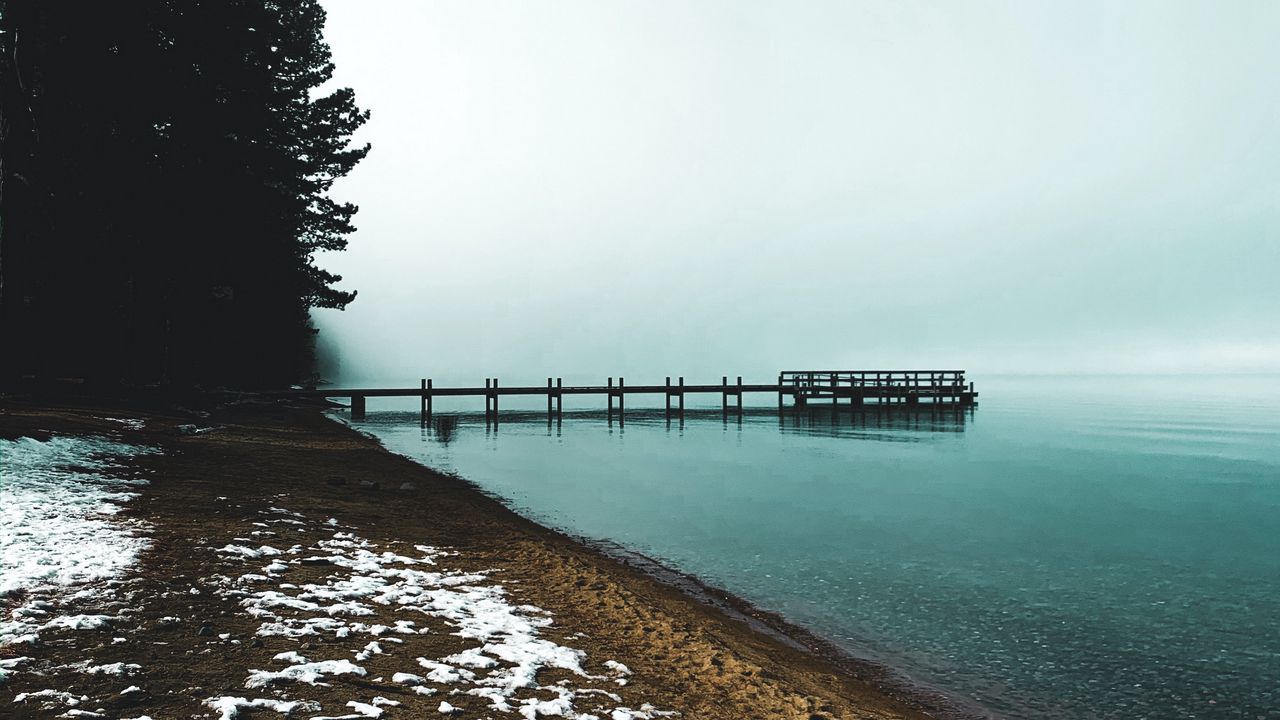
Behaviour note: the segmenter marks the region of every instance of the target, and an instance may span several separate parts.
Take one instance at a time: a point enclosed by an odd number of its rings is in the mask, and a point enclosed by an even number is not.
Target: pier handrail
[[[867,370],[846,370],[840,371],[828,370],[826,371],[785,371],[779,374],[779,385],[794,387],[837,387],[841,386],[862,387],[892,387],[907,386],[924,388],[943,387],[956,387],[965,385],[965,370],[915,370],[903,371]]]

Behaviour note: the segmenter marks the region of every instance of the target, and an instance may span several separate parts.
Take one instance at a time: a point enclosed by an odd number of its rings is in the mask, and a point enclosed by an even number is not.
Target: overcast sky
[[[341,352],[342,381],[415,382],[420,377],[465,380],[626,375],[638,382],[675,374],[706,381],[726,374],[764,380],[783,368],[965,368],[975,377],[1009,371],[1280,370],[1280,2],[982,2],[483,0],[326,0],[337,77],[374,116],[361,135],[374,151],[334,193],[361,206],[349,251],[320,260],[360,293],[347,312],[317,314],[325,335]]]

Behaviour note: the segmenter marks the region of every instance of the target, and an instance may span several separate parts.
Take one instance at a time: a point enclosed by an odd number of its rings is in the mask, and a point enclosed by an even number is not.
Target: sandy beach
[[[250,404],[215,409],[206,417],[175,409],[148,412],[81,405],[47,409],[8,403],[0,416],[0,437],[96,436],[156,450],[121,463],[137,494],[115,516],[147,541],[134,566],[119,573],[107,595],[16,593],[4,598],[6,617],[23,618],[23,607],[41,614],[37,640],[0,646],[10,676],[0,687],[0,707],[6,717],[279,717],[594,717],[618,720],[658,718],[922,718],[946,714],[941,699],[911,691],[887,669],[841,656],[822,641],[717,591],[671,574],[661,583],[638,562],[625,562],[520,517],[463,481],[424,469],[323,415],[319,408]],[[101,621],[57,624],[49,614]]]

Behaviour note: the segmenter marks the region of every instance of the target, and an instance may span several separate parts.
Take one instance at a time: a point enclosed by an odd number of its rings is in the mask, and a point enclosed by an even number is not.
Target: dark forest
[[[344,308],[356,295],[316,263],[316,253],[345,249],[356,207],[330,198],[329,189],[367,154],[369,146],[352,146],[351,134],[367,120],[350,89],[329,88],[333,67],[322,33],[325,13],[315,0],[268,2],[253,0],[140,0],[124,3],[0,0],[0,314],[3,336],[0,371],[6,383],[82,382],[100,387],[272,388],[313,379],[315,332],[309,317],[310,308]]]

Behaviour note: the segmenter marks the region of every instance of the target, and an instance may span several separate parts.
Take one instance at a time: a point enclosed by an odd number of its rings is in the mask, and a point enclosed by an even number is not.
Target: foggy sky
[[[359,139],[374,143],[371,155],[333,194],[361,205],[349,251],[320,259],[360,295],[345,313],[317,313],[326,341],[341,350],[341,382],[415,383],[418,377],[465,380],[626,375],[637,383],[679,374],[698,381],[739,374],[761,381],[786,368],[964,368],[974,376],[1011,371],[1280,370],[1280,6],[1277,2],[856,2],[636,1],[327,0],[328,32],[340,82],[374,115]]]

